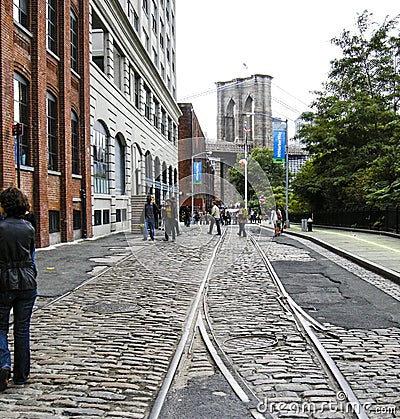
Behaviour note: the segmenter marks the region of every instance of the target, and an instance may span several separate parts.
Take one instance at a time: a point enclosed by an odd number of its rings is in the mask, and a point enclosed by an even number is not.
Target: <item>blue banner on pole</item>
[[[201,184],[202,182],[202,162],[193,162],[193,183],[196,184]]]
[[[286,130],[274,130],[274,151],[273,156],[274,160],[285,160],[286,137]]]

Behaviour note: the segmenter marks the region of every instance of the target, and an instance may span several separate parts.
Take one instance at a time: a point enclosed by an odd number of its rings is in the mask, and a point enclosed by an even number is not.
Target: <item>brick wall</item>
[[[57,18],[58,43],[57,58],[46,51],[46,0],[34,0],[30,2],[30,28],[32,36],[13,23],[13,2],[1,2],[0,26],[0,109],[2,116],[0,120],[0,189],[16,183],[16,173],[14,161],[14,140],[11,130],[14,112],[13,96],[14,70],[29,82],[29,128],[31,159],[31,168],[21,170],[21,188],[29,197],[38,222],[37,246],[41,247],[49,245],[49,227],[48,210],[60,211],[62,241],[73,241],[73,208],[85,212],[87,223],[84,229],[88,236],[92,235],[90,197],[91,187],[89,99],[89,0],[67,0],[58,3]],[[58,108],[58,173],[49,173],[47,159],[47,134],[46,97],[48,90],[56,97]],[[71,147],[71,109],[76,112],[79,118],[81,171],[79,178],[72,178]],[[79,78],[70,70],[70,14],[71,6],[78,18],[79,26]],[[89,196],[88,204],[84,209],[80,203],[81,189]]]

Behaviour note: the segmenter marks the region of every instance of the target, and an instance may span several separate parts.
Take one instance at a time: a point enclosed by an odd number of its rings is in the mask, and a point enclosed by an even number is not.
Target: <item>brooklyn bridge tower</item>
[[[256,74],[249,77],[233,79],[229,81],[217,82],[217,140],[207,140],[207,150],[212,152],[212,157],[215,162],[216,175],[215,188],[215,195],[228,204],[231,198],[228,193],[224,179],[228,179],[228,169],[235,164],[238,153],[244,153],[244,146],[246,142],[248,153],[255,147],[267,147],[273,150],[273,137],[271,99],[271,86],[272,76]]]

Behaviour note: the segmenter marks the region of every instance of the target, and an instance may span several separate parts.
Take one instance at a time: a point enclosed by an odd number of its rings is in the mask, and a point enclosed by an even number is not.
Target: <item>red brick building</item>
[[[214,198],[214,170],[206,150],[206,144],[205,137],[191,103],[178,103],[182,114],[179,119],[178,140],[179,177],[180,193],[180,206],[192,207],[192,187],[194,194],[193,205],[196,210],[206,210],[211,207],[211,203]],[[192,160],[194,164],[201,162],[201,181],[199,182],[192,178],[193,171]]]
[[[20,0],[16,1],[2,1],[0,8],[0,128],[0,189],[18,184],[28,196],[37,219],[37,247],[43,247],[53,243],[70,241],[92,235],[91,196],[89,93],[89,0]],[[16,123],[22,124],[23,132],[19,137],[13,135],[12,126]]]

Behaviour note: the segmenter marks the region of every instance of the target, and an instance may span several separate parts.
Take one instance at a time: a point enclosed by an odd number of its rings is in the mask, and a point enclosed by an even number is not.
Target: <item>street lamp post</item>
[[[210,155],[213,153],[210,151],[205,151],[198,153],[191,156],[191,172],[192,170],[191,179],[191,206],[192,218],[193,220],[194,210],[194,158],[200,155],[205,154]]]
[[[245,168],[244,192],[244,206],[247,211],[248,209],[248,149],[247,142],[248,136],[247,138],[248,131],[247,126],[244,127],[245,135],[244,153],[245,155]]]
[[[286,225],[288,229],[290,227],[289,214],[289,150],[288,129],[288,120],[286,120],[285,128],[286,132],[285,156],[285,161],[286,181],[286,208],[285,206],[286,214]]]

